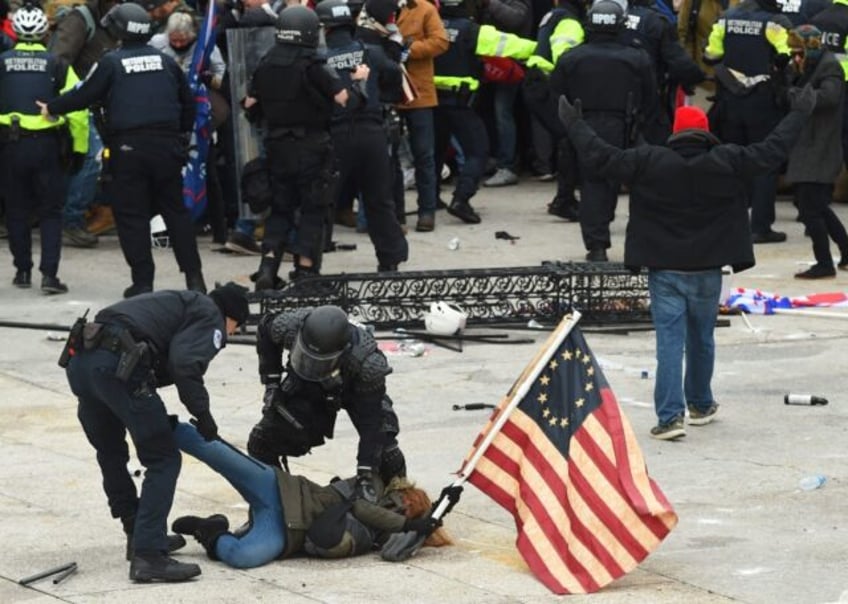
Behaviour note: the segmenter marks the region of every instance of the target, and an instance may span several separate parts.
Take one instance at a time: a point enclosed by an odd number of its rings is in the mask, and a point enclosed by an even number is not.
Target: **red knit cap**
[[[696,129],[709,132],[709,122],[707,116],[703,110],[695,106],[680,106],[675,112],[673,127],[673,133],[677,133],[683,130],[692,129]]]

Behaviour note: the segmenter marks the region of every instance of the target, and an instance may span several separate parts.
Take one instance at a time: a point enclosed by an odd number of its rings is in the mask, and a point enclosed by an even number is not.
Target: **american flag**
[[[567,317],[496,409],[467,456],[460,474],[514,515],[518,533],[516,546],[533,573],[556,594],[593,593],[632,570],[658,546],[677,523],[677,516],[663,493],[648,475],[645,463],[632,429],[583,336]]]

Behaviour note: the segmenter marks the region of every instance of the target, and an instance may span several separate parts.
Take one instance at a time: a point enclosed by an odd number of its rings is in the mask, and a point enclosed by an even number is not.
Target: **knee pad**
[[[382,453],[379,472],[384,484],[388,485],[392,478],[397,477],[406,477],[406,470],[405,457],[397,444],[393,444],[385,448]]]

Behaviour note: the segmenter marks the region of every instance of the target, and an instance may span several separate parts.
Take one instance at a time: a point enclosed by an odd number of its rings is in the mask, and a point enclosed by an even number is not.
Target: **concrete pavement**
[[[634,331],[626,335],[587,333],[587,338],[638,437],[651,474],[676,508],[681,523],[641,567],[595,595],[568,597],[568,602],[610,603],[807,603],[848,602],[848,406],[846,365],[847,320],[778,315],[730,318],[730,326],[717,329],[717,361],[714,390],[722,409],[715,424],[691,428],[680,442],[658,442],[647,437],[654,420],[651,379],[640,376],[654,367],[653,331]],[[341,561],[293,559],[242,572],[206,559],[201,547],[191,541],[179,558],[200,563],[204,572],[198,580],[178,585],[135,585],[128,581],[120,524],[109,517],[94,456],[75,418],[75,401],[56,362],[63,343],[48,330],[0,329],[0,544],[0,602],[304,602],[343,603],[388,602],[529,603],[559,601],[530,574],[514,547],[513,519],[471,485],[445,522],[457,545],[439,550],[425,549],[407,563],[389,564],[372,555]],[[487,411],[453,411],[452,404],[498,402],[546,337],[530,332],[535,344],[499,345],[467,342],[462,354],[427,345],[426,355],[387,354],[395,371],[387,380],[403,427],[400,437],[412,477],[435,496],[449,482],[487,418]],[[411,259],[402,269],[534,266],[545,260],[583,260],[578,227],[545,214],[553,185],[528,182],[516,187],[482,190],[474,201],[484,222],[470,227],[440,212],[435,233],[410,233]],[[53,297],[11,287],[12,261],[5,243],[0,251],[0,320],[69,325],[86,307],[94,312],[117,299],[130,281],[114,235],[93,250],[65,249],[59,274],[72,291]],[[260,412],[261,391],[253,347],[232,345],[212,362],[206,379],[222,436],[242,447]],[[734,277],[733,284],[790,295],[848,290],[848,271],[829,281],[803,282],[791,278],[813,255],[791,203],[779,202],[776,228],[789,232],[788,243],[756,247],[758,266]],[[225,513],[236,523],[245,518],[246,506],[224,480],[186,456],[171,515]],[[291,464],[293,471],[321,480],[354,471],[356,435],[345,415],[340,416],[334,441]],[[207,283],[233,279],[246,284],[259,259],[212,252],[208,238],[199,240]],[[377,264],[368,238],[338,226],[335,240],[359,245],[357,251],[328,254],[324,273],[374,270]],[[155,250],[158,289],[183,286],[170,250]],[[72,560],[80,571],[55,586],[49,578],[23,588],[18,579]],[[621,261],[627,202],[621,198],[609,259]],[[785,392],[810,392],[830,399],[825,407],[785,406]],[[820,473],[828,477],[824,487],[807,493],[797,486],[801,477]],[[172,388],[162,392],[171,411],[188,417]],[[521,238],[512,243],[493,237],[501,229]],[[848,207],[839,205],[836,211],[848,221]],[[447,247],[453,237],[461,239],[457,251]]]

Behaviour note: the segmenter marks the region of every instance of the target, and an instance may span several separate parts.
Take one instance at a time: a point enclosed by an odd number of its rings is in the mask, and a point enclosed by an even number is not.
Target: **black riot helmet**
[[[354,21],[351,9],[349,3],[345,0],[323,0],[315,6],[315,12],[319,19],[320,23],[324,26],[329,28],[341,26],[354,26]]]
[[[307,7],[299,5],[294,5],[286,8],[280,13],[276,23],[276,43],[300,46],[310,48],[317,48],[319,41],[320,22],[315,12]]]
[[[118,4],[111,8],[102,18],[100,24],[114,37],[125,42],[131,42],[146,43],[153,34],[153,23],[148,13],[141,5],[131,2]]]
[[[618,33],[624,27],[625,21],[625,11],[621,3],[611,0],[597,0],[589,10],[586,17],[586,29],[591,32],[608,33]]]
[[[326,305],[315,308],[308,314],[297,336],[289,357],[293,369],[298,376],[307,381],[322,381],[331,376],[337,367],[339,358],[349,345],[351,337],[351,326],[344,311],[336,306]]]

